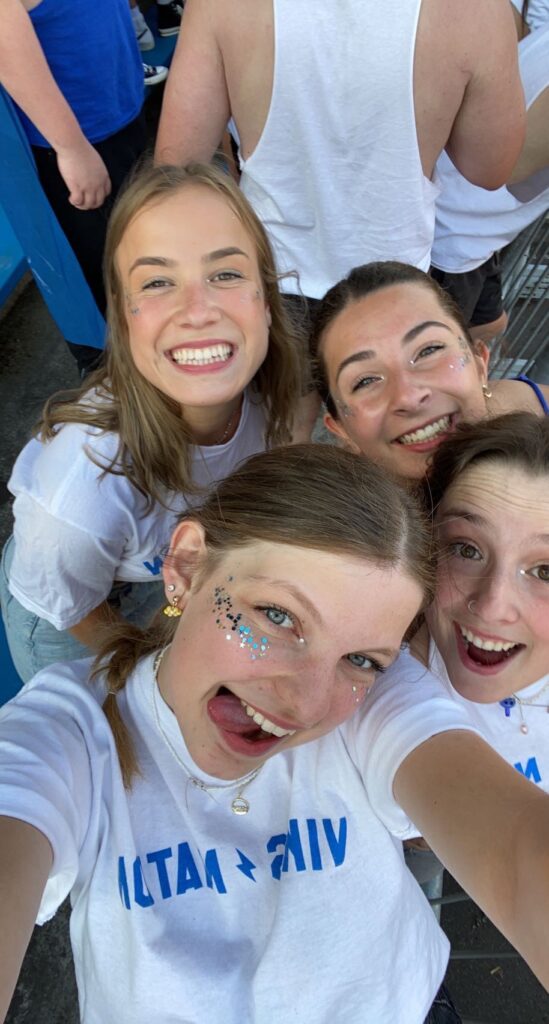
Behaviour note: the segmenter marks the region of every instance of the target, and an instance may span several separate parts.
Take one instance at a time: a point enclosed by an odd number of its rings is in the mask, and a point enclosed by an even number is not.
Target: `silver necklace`
[[[155,723],[160,734],[175,760],[183,769],[187,776],[190,783],[195,787],[206,793],[215,801],[215,797],[210,791],[216,789],[222,790],[238,787],[238,792],[231,802],[231,811],[236,815],[246,815],[250,809],[250,802],[242,795],[244,791],[258,775],[264,765],[261,765],[242,778],[225,783],[207,784],[193,775],[191,771],[181,757],[163,728],[161,723],[157,700],[158,682],[158,672],[163,658],[170,645],[167,645],[156,654],[153,667],[154,683],[152,690],[152,701]]]
[[[549,705],[538,703],[539,697],[549,689],[549,681],[531,698],[522,698],[514,693],[509,697],[499,702],[505,712],[505,717],[510,717],[511,709],[518,703],[520,713],[521,723],[519,727],[521,732],[527,736],[529,728],[524,718],[523,706],[538,708],[542,708],[549,714]]]
[[[236,418],[238,416],[240,416],[241,406],[241,402],[230,416],[228,421],[222,434],[219,439],[214,442],[214,445],[220,446],[220,445],[224,444],[228,437],[231,430],[235,424]]]

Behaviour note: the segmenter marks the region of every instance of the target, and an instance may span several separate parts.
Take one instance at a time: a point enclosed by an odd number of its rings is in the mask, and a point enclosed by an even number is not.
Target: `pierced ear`
[[[330,413],[326,412],[324,415],[323,420],[325,426],[329,431],[343,442],[346,448],[356,454],[361,454],[361,449],[349,436],[345,430],[341,422],[333,417]]]
[[[169,552],[164,560],[163,569],[163,576],[167,600],[171,603],[177,596],[179,608],[183,607],[190,591],[194,577],[206,553],[206,545],[204,528],[200,523],[194,520],[185,520],[175,528],[171,538]]]
[[[473,343],[473,351],[481,376],[481,382],[486,383],[488,375],[488,371],[490,356],[490,349],[487,344],[479,339],[476,339]]]

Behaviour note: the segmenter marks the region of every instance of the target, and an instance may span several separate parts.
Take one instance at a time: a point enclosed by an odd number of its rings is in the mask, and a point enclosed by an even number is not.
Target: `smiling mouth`
[[[273,722],[251,705],[239,698],[226,687],[221,687],[215,696],[208,701],[208,711],[215,724],[225,732],[241,737],[251,743],[272,742],[295,734],[296,729],[286,729]]]
[[[446,434],[450,430],[452,423],[452,415],[446,415],[434,421],[423,426],[414,431],[400,435],[394,442],[402,445],[414,445],[432,441],[440,435]]]
[[[276,736],[278,738],[294,735],[297,730],[286,730],[272,722],[261,713],[241,699],[241,704],[245,710],[247,715],[252,718],[253,722],[260,727],[260,731]]]
[[[228,343],[219,343],[214,345],[201,347],[184,347],[171,349],[168,354],[172,361],[183,366],[203,366],[228,362],[233,356],[233,346]]]
[[[458,625],[459,633],[468,656],[472,661],[480,666],[496,666],[506,662],[524,648],[524,644],[498,640],[490,640],[480,637],[464,626]]]

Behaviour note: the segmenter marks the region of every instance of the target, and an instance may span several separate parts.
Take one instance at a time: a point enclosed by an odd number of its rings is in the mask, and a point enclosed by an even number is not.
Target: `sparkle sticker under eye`
[[[471,351],[470,347],[467,342],[462,336],[458,336],[458,343],[461,350],[463,354],[460,358],[459,363],[460,368],[462,369],[471,362]]]
[[[269,642],[268,637],[256,634],[252,626],[244,622],[242,613],[234,613],[232,600],[231,596],[223,586],[217,586],[214,590],[214,603],[212,609],[218,628],[224,631],[226,640],[230,641],[235,640],[241,648],[248,652],[252,661],[265,657],[269,649]]]
[[[129,310],[130,314],[135,316],[140,313],[140,308],[137,306],[133,306],[132,303],[136,300],[133,300],[131,294],[126,293],[125,297]]]

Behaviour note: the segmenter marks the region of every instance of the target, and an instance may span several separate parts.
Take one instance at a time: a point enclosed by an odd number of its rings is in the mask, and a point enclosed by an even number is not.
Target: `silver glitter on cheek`
[[[217,627],[225,632],[225,639],[229,641],[236,640],[239,647],[248,653],[252,661],[265,657],[270,647],[268,636],[262,635],[256,635],[252,626],[243,621],[242,613],[234,613],[232,597],[224,587],[220,585],[214,588],[214,600],[212,609]],[[231,581],[234,577],[227,577]]]
[[[336,400],[336,406],[340,414],[344,417],[348,418],[354,416],[354,412],[344,401]]]
[[[457,340],[461,351],[463,354],[460,358],[459,364],[462,369],[471,362],[471,351],[470,347],[467,342],[462,336],[458,336]]]
[[[134,316],[140,313],[140,307],[134,306],[132,304],[132,297],[130,293],[125,293],[125,298],[129,309],[129,313]]]

